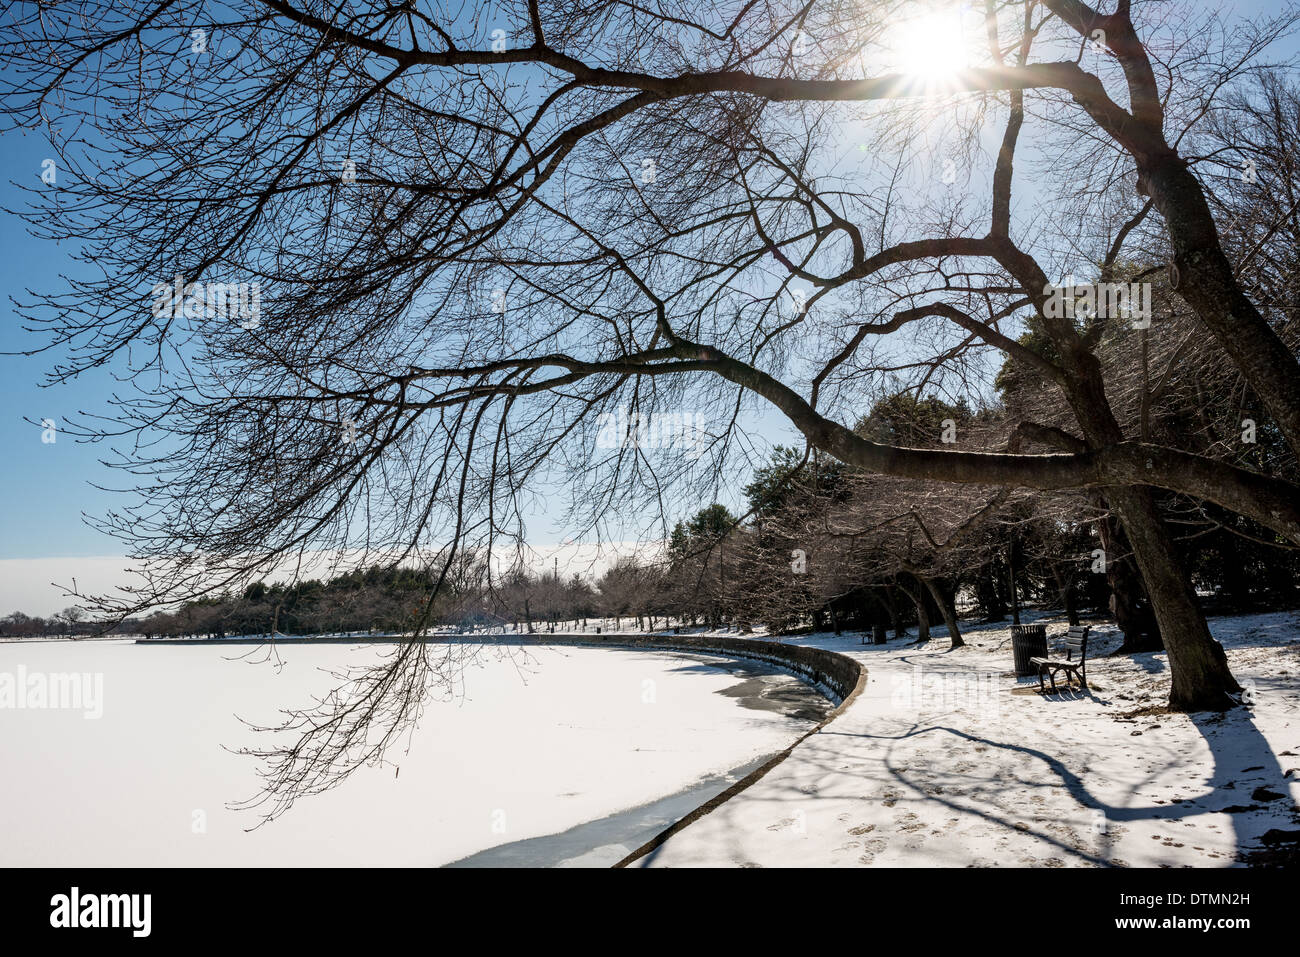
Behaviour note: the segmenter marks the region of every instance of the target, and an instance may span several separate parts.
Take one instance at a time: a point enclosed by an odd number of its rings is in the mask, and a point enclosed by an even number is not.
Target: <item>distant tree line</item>
[[[98,634],[130,634],[139,632],[140,619],[127,619],[108,625],[94,622],[83,608],[73,606],[48,617],[33,616],[16,611],[0,619],[0,638],[83,637]]]

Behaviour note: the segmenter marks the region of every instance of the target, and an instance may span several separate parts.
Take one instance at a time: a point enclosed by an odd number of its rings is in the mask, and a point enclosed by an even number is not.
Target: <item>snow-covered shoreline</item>
[[[951,652],[941,627],[927,645],[861,645],[859,636],[819,634],[790,640],[854,656],[868,666],[867,689],[835,721],[802,743],[786,761],[748,789],[675,835],[639,866],[1223,866],[1262,860],[1300,824],[1295,807],[1300,788],[1300,613],[1283,612],[1210,620],[1240,681],[1253,684],[1254,705],[1220,714],[1181,715],[1165,712],[1168,677],[1164,654],[1101,658],[1120,642],[1112,625],[1095,625],[1089,668],[1092,692],[1040,698],[1035,683],[1013,678],[1008,624],[970,628],[967,647]],[[1065,631],[1064,621],[1045,615],[1053,639]]]
[[[250,819],[222,807],[254,787],[249,762],[219,750],[246,730],[230,715],[259,700],[271,708],[300,702],[283,697],[321,684],[317,668],[383,652],[382,642],[285,646],[289,682],[277,681],[274,668],[247,666],[248,648],[143,648],[121,669],[130,641],[8,643],[0,651],[0,671],[17,664],[105,673],[104,720],[51,711],[0,711],[0,754],[17,783],[0,802],[9,819],[31,822],[0,853],[2,864],[438,864],[546,836],[580,842],[584,829],[692,788],[701,779],[735,780],[734,770],[782,750],[811,727],[787,717],[742,712],[720,695],[737,680],[725,660],[661,651],[606,648],[518,643],[480,643],[484,654],[513,651],[470,668],[466,693],[436,714],[430,746],[393,758],[402,769],[369,769],[345,787],[302,803],[284,819],[247,836]],[[1105,657],[1120,641],[1112,624],[1093,625],[1089,692],[1040,698],[1035,681],[1014,678],[1008,624],[967,627],[968,646],[952,652],[940,626],[928,644],[863,645],[859,633],[759,639],[838,652],[867,666],[861,694],[762,778],[676,833],[633,866],[1227,866],[1268,861],[1300,837],[1300,612],[1210,619],[1239,680],[1251,687],[1252,705],[1223,714],[1175,715],[1164,710],[1169,678],[1164,654]],[[618,855],[615,843],[572,855],[575,864],[606,865]],[[1066,625],[1059,617],[1026,612],[1058,639]],[[190,830],[196,809],[206,812],[207,831]],[[696,639],[728,637],[695,629]],[[565,729],[547,740],[542,727]]]

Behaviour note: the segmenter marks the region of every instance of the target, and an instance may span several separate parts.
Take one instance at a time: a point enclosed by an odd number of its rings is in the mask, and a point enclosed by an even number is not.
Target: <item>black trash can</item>
[[[876,622],[873,626],[873,643],[878,645],[887,643],[886,626],[880,622]]]
[[[1048,653],[1045,624],[1012,625],[1012,644],[1016,677],[1032,676],[1037,674],[1037,668],[1029,662],[1032,657],[1047,657]]]

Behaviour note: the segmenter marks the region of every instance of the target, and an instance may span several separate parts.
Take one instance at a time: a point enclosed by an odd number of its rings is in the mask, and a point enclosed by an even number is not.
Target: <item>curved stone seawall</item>
[[[652,650],[668,650],[744,658],[762,661],[794,673],[814,686],[839,706],[852,694],[865,670],[859,662],[849,657],[820,649],[757,639],[681,635],[636,637],[617,635],[534,634],[525,636],[509,635],[511,642],[527,646],[543,646],[552,645]]]
[[[651,854],[672,836],[749,787],[776,767],[810,736],[817,733],[848,707],[866,685],[867,669],[859,662],[847,656],[811,647],[753,639],[700,636],[661,636],[638,638],[614,635],[604,636],[532,635],[520,643],[527,645],[564,645],[629,649],[664,650],[737,657],[763,661],[800,675],[837,703],[837,707],[812,729],[801,736],[786,749],[616,863],[614,868],[623,868]]]

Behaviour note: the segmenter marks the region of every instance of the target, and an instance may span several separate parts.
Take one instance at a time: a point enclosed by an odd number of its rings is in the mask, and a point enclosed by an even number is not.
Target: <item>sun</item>
[[[898,71],[907,75],[932,80],[946,76],[969,66],[970,45],[959,8],[945,12],[930,11],[900,23],[891,44]]]

